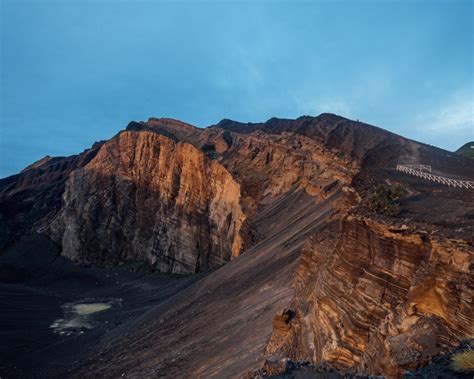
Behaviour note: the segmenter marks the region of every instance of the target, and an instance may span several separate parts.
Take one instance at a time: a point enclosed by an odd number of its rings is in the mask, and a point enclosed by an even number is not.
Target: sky
[[[150,117],[171,117],[203,128],[226,118],[247,122],[264,121],[272,117],[292,118],[329,112],[376,125],[410,138],[453,151],[474,137],[474,81],[473,77],[474,33],[474,0],[282,1],[243,1],[37,0],[0,0],[1,28],[0,72],[0,177],[10,176],[44,155],[72,155],[90,147],[94,141],[110,138],[133,120],[146,120]]]

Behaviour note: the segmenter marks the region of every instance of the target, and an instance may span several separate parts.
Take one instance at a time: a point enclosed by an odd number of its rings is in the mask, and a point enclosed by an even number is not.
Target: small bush
[[[470,372],[474,372],[474,350],[466,350],[455,354],[451,357],[453,369],[457,372],[465,373]]]
[[[375,212],[382,213],[393,216],[397,215],[400,211],[399,206],[396,200],[404,196],[408,192],[399,184],[390,186],[386,185],[379,185],[373,193],[369,199],[367,205],[369,209]]]

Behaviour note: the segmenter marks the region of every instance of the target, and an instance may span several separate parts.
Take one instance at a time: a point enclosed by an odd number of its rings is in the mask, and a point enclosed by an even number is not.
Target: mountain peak
[[[152,126],[157,126],[164,127],[162,126],[184,129],[188,130],[192,130],[196,129],[196,127],[190,124],[176,119],[163,117],[163,118],[150,117],[146,123],[147,125]]]

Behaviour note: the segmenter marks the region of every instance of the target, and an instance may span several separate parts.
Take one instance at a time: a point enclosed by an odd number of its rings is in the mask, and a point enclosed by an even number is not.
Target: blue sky
[[[89,147],[94,141],[111,137],[131,120],[146,120],[149,116],[175,118],[203,127],[227,118],[243,121],[263,121],[273,116],[287,118],[330,112],[371,123],[405,136],[451,150],[474,138],[473,114],[474,92],[473,67],[473,0],[419,1],[249,1],[189,1],[171,2],[157,1],[83,0],[53,1],[1,0],[1,91],[0,178],[12,174],[44,155],[71,155]]]

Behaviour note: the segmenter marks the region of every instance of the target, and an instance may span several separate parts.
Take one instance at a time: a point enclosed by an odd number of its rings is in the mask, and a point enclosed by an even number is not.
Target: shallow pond
[[[87,330],[94,328],[101,322],[108,322],[106,321],[101,321],[99,317],[96,317],[98,314],[117,307],[121,307],[121,299],[84,299],[79,301],[62,304],[63,313],[63,317],[55,320],[50,326],[53,331],[58,334],[67,336],[79,334],[83,334]]]

